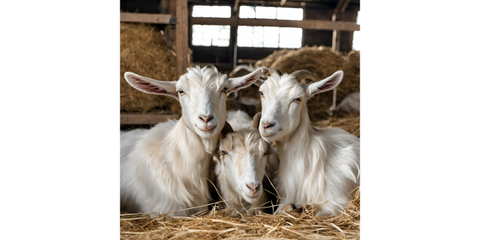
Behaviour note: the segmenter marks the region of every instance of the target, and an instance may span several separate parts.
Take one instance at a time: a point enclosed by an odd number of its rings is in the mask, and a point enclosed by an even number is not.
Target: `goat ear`
[[[260,123],[261,116],[261,112],[258,112],[253,118],[252,125],[249,127],[253,129],[258,129],[258,127]]]
[[[330,90],[334,88],[339,85],[343,78],[344,73],[341,69],[330,76],[318,82],[315,82],[308,85],[307,93],[309,98],[315,95],[316,94]]]
[[[131,72],[125,72],[124,76],[127,82],[133,87],[138,90],[149,94],[164,95],[170,96],[176,98],[178,101],[178,97],[176,91],[176,85],[177,81],[160,81],[145,77],[136,74]]]
[[[254,83],[262,76],[263,71],[264,70],[260,68],[244,76],[235,78],[231,78],[227,80],[228,93],[235,92],[241,89],[248,87]]]
[[[228,133],[233,132],[234,132],[234,131],[230,124],[226,121],[225,120],[225,124],[222,130],[221,129],[220,138],[221,139],[225,138]]]

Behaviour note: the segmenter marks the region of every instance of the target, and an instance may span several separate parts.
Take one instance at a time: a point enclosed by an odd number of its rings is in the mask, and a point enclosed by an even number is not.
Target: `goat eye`
[[[183,94],[185,92],[182,90],[178,90],[179,95],[180,94]]]
[[[223,89],[224,92],[227,92],[228,90],[227,86],[226,88],[225,86]]]
[[[300,102],[302,100],[298,97],[293,100],[296,102]]]
[[[221,151],[222,153],[222,155],[227,155],[229,153],[225,151]]]
[[[263,92],[259,91],[261,92],[259,92],[260,96],[263,96]]]

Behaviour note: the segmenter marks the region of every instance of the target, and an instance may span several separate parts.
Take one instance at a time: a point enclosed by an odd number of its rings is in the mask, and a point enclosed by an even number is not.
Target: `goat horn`
[[[280,77],[282,74],[278,69],[271,67],[269,68],[268,69],[268,70],[271,76],[273,73],[277,73]]]
[[[316,75],[309,71],[305,70],[298,70],[289,75],[293,75],[299,82],[306,83],[302,80],[309,79],[310,79],[314,81],[314,82],[321,81]]]
[[[205,66],[205,67],[209,67],[213,69],[217,72],[219,71],[217,69],[213,64],[209,63],[206,65]]]

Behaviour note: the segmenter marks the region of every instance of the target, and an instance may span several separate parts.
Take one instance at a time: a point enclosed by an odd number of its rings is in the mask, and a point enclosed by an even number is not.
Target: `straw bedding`
[[[290,212],[277,215],[272,215],[259,212],[255,215],[243,215],[236,217],[229,216],[233,211],[218,210],[218,205],[214,204],[212,210],[200,216],[173,218],[163,215],[152,219],[148,214],[122,214],[120,222],[121,234],[121,239],[256,239],[261,237],[268,239],[359,239],[360,225],[360,191],[356,188],[352,199],[345,210],[345,214],[336,217],[332,216],[315,217],[311,208],[300,209]]]

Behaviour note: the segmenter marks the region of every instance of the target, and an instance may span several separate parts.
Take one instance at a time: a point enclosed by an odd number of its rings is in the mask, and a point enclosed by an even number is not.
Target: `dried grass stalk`
[[[246,215],[234,217],[230,216],[231,211],[221,210],[213,210],[203,216],[172,218],[164,215],[151,219],[149,214],[122,214],[120,219],[121,233],[121,239],[255,239],[259,238],[272,239],[359,239],[360,225],[360,192],[357,188],[353,193],[353,197],[343,215],[334,217],[334,216],[315,217],[314,212],[311,207],[290,212],[278,215],[272,215],[259,212],[255,215]]]

